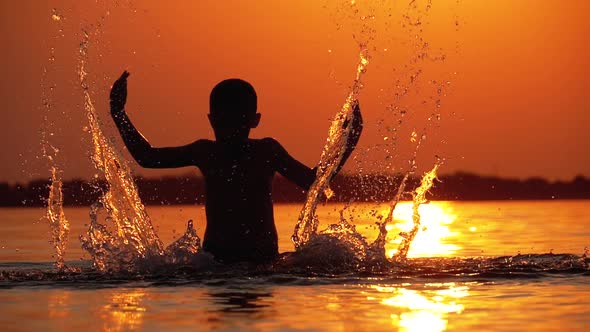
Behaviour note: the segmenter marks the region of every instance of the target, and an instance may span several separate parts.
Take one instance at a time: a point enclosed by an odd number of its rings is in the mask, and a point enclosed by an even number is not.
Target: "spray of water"
[[[358,95],[363,86],[361,80],[362,75],[366,72],[366,68],[369,62],[368,51],[366,47],[362,46],[355,79],[350,92],[346,99],[344,104],[334,117],[331,124],[328,137],[320,158],[316,175],[316,179],[310,188],[307,195],[306,200],[299,216],[292,239],[296,248],[299,248],[309,241],[311,236],[317,232],[319,221],[316,215],[316,210],[318,202],[322,193],[326,193],[326,196],[330,197],[332,192],[329,188],[329,184],[331,180],[336,173],[341,162],[348,141],[352,136],[353,110],[357,102]]]
[[[403,178],[398,187],[396,194],[390,204],[390,206],[387,217],[381,222],[377,222],[379,233],[377,237],[372,244],[371,247],[372,252],[381,257],[385,257],[385,248],[388,231],[387,230],[387,225],[393,221],[393,217],[394,211],[398,203],[401,199],[405,191],[405,189],[410,173],[406,173]]]
[[[91,254],[94,267],[100,271],[125,271],[156,268],[166,263],[175,264],[193,262],[196,254],[201,250],[200,240],[190,220],[185,234],[165,249],[154,229],[145,207],[140,198],[129,165],[104,134],[101,125],[100,119],[93,104],[88,84],[86,67],[90,39],[90,35],[84,31],[80,49],[79,81],[83,91],[85,109],[89,123],[89,130],[92,136],[93,147],[92,160],[96,169],[104,175],[108,185],[108,189],[97,203],[92,206],[90,214],[91,221],[87,234],[81,238],[83,248]],[[105,222],[101,224],[99,216],[104,208],[106,214]]]
[[[400,183],[396,194],[392,199],[388,215],[383,222],[378,223],[380,233],[371,245],[355,230],[354,225],[346,220],[341,210],[340,223],[329,226],[321,232],[317,232],[319,221],[315,213],[322,191],[329,199],[331,191],[328,186],[337,169],[346,146],[346,142],[350,134],[350,129],[341,126],[353,116],[351,105],[355,102],[362,87],[361,79],[366,70],[368,63],[368,43],[373,40],[374,29],[363,19],[361,41],[357,40],[361,46],[360,62],[357,68],[357,73],[350,92],[342,108],[336,114],[332,122],[326,144],[320,159],[316,180],[310,189],[296,225],[292,238],[296,248],[300,252],[310,252],[307,257],[321,257],[320,262],[333,261],[333,256],[326,257],[323,252],[335,252],[337,247],[351,254],[356,263],[361,263],[368,260],[375,261],[386,261],[385,248],[387,233],[387,225],[392,221],[395,208],[405,192],[406,184],[409,178],[416,170],[416,155],[426,135],[417,135],[416,130],[412,132],[411,142],[416,144],[413,156],[410,161],[410,167]],[[400,248],[404,258],[411,242],[418,231],[420,217],[416,206],[414,222],[418,224],[415,231],[407,235],[403,244],[404,248]],[[414,195],[414,205],[419,207],[428,188],[420,186]],[[422,180],[423,184],[429,182],[431,187],[430,175],[435,175],[438,163],[434,170],[426,174]],[[417,10],[417,5],[415,1],[411,1],[408,6],[409,10]],[[426,14],[429,10],[432,2],[428,1],[425,10]],[[359,10],[353,7],[355,14]],[[352,7],[356,6],[353,0]],[[409,20],[410,16],[404,16]]]
[[[200,241],[190,221],[185,235],[165,249],[153,228],[152,224],[144,206],[140,199],[127,162],[121,157],[112,144],[104,135],[99,117],[93,104],[87,79],[87,64],[90,34],[84,31],[79,50],[79,80],[83,92],[85,109],[93,144],[92,160],[95,167],[105,178],[108,184],[108,189],[98,203],[91,208],[91,221],[87,234],[81,237],[83,247],[91,254],[95,268],[101,271],[135,270],[146,263],[153,266],[163,262],[174,263],[188,263],[200,249]],[[392,202],[390,216],[381,226],[382,231],[371,247],[356,230],[354,225],[341,216],[340,224],[332,225],[318,233],[317,205],[322,193],[329,197],[331,192],[328,185],[338,169],[348,142],[351,138],[355,114],[353,110],[357,102],[358,95],[363,86],[361,79],[366,71],[369,60],[367,43],[360,43],[361,47],[360,57],[355,79],[343,106],[336,114],[331,124],[328,137],[319,162],[316,180],[311,187],[301,212],[292,238],[298,251],[313,248],[321,248],[317,252],[330,252],[322,249],[327,245],[339,245],[346,254],[340,258],[336,262],[357,264],[365,260],[371,249],[379,247],[384,254],[387,221],[391,221],[395,206],[403,193],[408,175],[404,178],[396,196]],[[427,189],[424,184],[417,189],[414,198],[415,204],[422,204]],[[405,237],[408,247],[419,228],[419,215],[416,206],[414,220],[417,228]],[[56,176],[56,185],[55,198],[61,197],[61,182]],[[60,204],[55,204],[56,212],[52,212],[52,216],[60,216],[59,210]],[[99,221],[102,209],[106,215],[104,223]],[[431,173],[435,176],[436,166]]]
[[[85,109],[88,119],[93,145],[92,161],[96,169],[103,174],[108,184],[108,189],[101,199],[101,204],[106,210],[108,219],[116,230],[113,234],[107,231],[104,225],[99,224],[96,211],[99,206],[95,206],[88,234],[81,238],[84,247],[93,257],[95,266],[100,270],[109,269],[109,263],[122,261],[132,263],[137,260],[142,260],[160,257],[164,252],[162,243],[155,232],[144,205],[141,201],[128,164],[119,154],[109,140],[105,137],[95,108],[92,101],[88,84],[86,79],[87,75],[86,67],[90,36],[85,30],[79,50],[79,79],[83,92]]]
[[[48,66],[43,69],[41,81],[42,88],[42,102],[45,113],[44,118],[44,127],[41,131],[41,148],[43,157],[48,161],[51,172],[51,180],[47,201],[47,209],[44,218],[48,222],[51,235],[51,242],[55,251],[56,267],[58,271],[62,272],[67,270],[64,259],[67,246],[69,231],[69,223],[65,216],[63,208],[63,200],[61,171],[56,160],[60,149],[53,146],[48,137],[53,135],[52,123],[48,120],[53,110],[53,96],[54,86],[49,83],[49,74],[55,65],[55,48],[50,46],[50,53],[48,59]],[[58,24],[59,32],[54,38],[61,35],[63,28],[61,24],[63,17],[58,13],[56,9],[53,9],[51,15],[52,20]]]
[[[54,247],[56,255],[56,266],[59,271],[64,271],[66,268],[64,260],[64,256],[66,250],[69,231],[69,223],[65,216],[63,208],[63,204],[62,183],[59,171],[56,167],[52,167],[51,170],[52,175],[49,196],[47,202],[48,207],[47,208],[46,217],[49,223],[52,239],[52,243]]]
[[[426,194],[433,185],[436,178],[436,173],[440,164],[437,162],[429,172],[425,173],[421,180],[420,186],[414,191],[413,196],[412,216],[413,226],[410,231],[401,233],[402,241],[399,246],[398,253],[395,258],[396,261],[402,261],[406,260],[407,254],[414,239],[420,228],[420,216],[419,209],[420,205],[427,202]]]

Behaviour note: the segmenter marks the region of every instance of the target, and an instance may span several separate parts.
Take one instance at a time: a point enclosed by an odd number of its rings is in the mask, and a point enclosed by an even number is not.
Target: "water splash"
[[[368,250],[369,246],[365,239],[356,229],[354,224],[346,221],[341,210],[339,223],[330,225],[325,229],[317,233],[311,234],[309,240],[294,253],[288,257],[286,265],[292,267],[305,267],[315,272],[326,271],[337,272],[335,271],[358,270],[363,266],[369,256]]]
[[[434,165],[433,169],[426,173],[422,177],[420,186],[415,191],[413,194],[413,204],[412,208],[413,212],[412,216],[413,226],[409,232],[400,233],[402,241],[398,249],[398,253],[395,258],[396,261],[402,261],[406,260],[407,254],[414,239],[420,228],[420,216],[419,209],[420,205],[427,202],[425,195],[432,186],[436,177],[436,173],[439,166],[439,161]]]
[[[376,239],[370,244],[365,237],[356,230],[355,225],[344,217],[344,212],[349,206],[340,211],[340,221],[336,224],[332,224],[322,231],[310,234],[309,240],[299,247],[295,253],[283,258],[279,265],[295,267],[304,267],[309,270],[318,271],[342,271],[359,270],[376,272],[391,269],[394,264],[406,262],[406,257],[412,243],[420,229],[420,217],[419,206],[427,201],[425,196],[434,183],[439,164],[438,160],[432,170],[424,174],[421,180],[421,184],[413,192],[412,218],[413,228],[408,232],[399,234],[403,239],[397,250],[398,255],[394,257],[388,257],[385,247],[387,243],[388,229],[387,225],[393,221],[393,214],[404,193],[410,174],[406,174],[399,185],[396,195],[392,200],[388,214],[382,222],[378,223],[379,233]]]
[[[396,194],[390,203],[390,207],[387,215],[384,221],[380,222],[376,222],[379,229],[379,233],[377,237],[374,241],[371,246],[373,252],[377,255],[382,257],[386,257],[385,248],[387,235],[388,233],[387,229],[387,225],[393,221],[393,215],[396,207],[405,191],[405,188],[410,175],[409,172],[404,175],[398,187]]]
[[[127,162],[123,159],[103,133],[98,115],[92,101],[87,80],[87,74],[86,67],[90,37],[89,32],[83,31],[83,38],[79,48],[79,79],[83,92],[85,109],[89,123],[90,132],[92,136],[93,147],[92,160],[95,168],[103,174],[108,184],[108,189],[101,199],[101,203],[107,211],[108,219],[115,228],[116,232],[108,232],[105,226],[100,224],[94,213],[87,236],[81,237],[83,247],[91,253],[96,267],[100,270],[109,269],[109,264],[120,265],[122,256],[126,256],[122,261],[132,266],[135,261],[159,257],[163,255],[163,245],[154,230],[152,224],[139,195]]]
[[[188,220],[187,229],[184,235],[166,248],[165,252],[166,262],[169,264],[189,264],[194,261],[194,259],[201,249],[201,242],[193,225],[193,220]]]
[[[119,155],[114,146],[104,135],[99,117],[93,104],[87,81],[87,63],[90,34],[84,30],[79,50],[79,79],[83,92],[85,109],[89,123],[89,131],[92,135],[93,148],[92,159],[95,168],[103,174],[109,186],[98,204],[92,207],[91,222],[87,235],[81,237],[83,247],[92,255],[94,267],[100,271],[116,271],[134,270],[148,263],[154,266],[163,263],[188,263],[200,249],[200,241],[190,221],[184,236],[164,250],[163,245],[154,230],[144,206],[140,199],[127,162]],[[353,109],[357,102],[358,95],[363,86],[361,79],[366,70],[369,60],[367,42],[358,42],[361,47],[360,57],[355,79],[343,106],[336,114],[331,124],[329,134],[318,165],[317,177],[310,190],[301,212],[292,238],[297,250],[338,246],[345,255],[340,258],[340,262],[350,262],[354,265],[367,260],[367,257],[384,257],[384,248],[387,220],[379,226],[382,231],[376,241],[371,245],[355,230],[354,225],[342,216],[339,224],[331,225],[324,231],[317,232],[319,222],[316,215],[317,204],[322,193],[329,198],[332,192],[329,187],[330,181],[335,174],[341,162],[346,145],[351,137],[354,120]],[[404,191],[407,174],[392,202],[391,214]],[[102,222],[98,219],[104,209],[106,216]],[[331,250],[320,250],[325,253]],[[419,224],[419,213],[417,219]]]
[[[100,271],[129,271],[148,270],[160,267],[164,264],[187,264],[194,261],[201,248],[200,241],[192,222],[188,222],[186,233],[165,249],[154,229],[145,207],[141,200],[128,163],[117,151],[113,143],[108,140],[102,131],[100,119],[93,104],[88,83],[86,67],[90,37],[89,32],[83,31],[83,38],[79,50],[79,79],[83,92],[85,109],[89,123],[89,131],[92,136],[93,147],[92,160],[95,168],[103,174],[108,184],[108,189],[97,203],[91,207],[90,217],[91,221],[87,234],[80,238],[84,249],[91,254],[94,267]],[[103,209],[106,214],[104,222],[100,222],[100,215]]]
[[[316,174],[316,179],[310,188],[307,195],[306,200],[299,216],[292,239],[297,249],[300,248],[309,241],[311,236],[317,232],[319,221],[316,215],[316,210],[318,202],[322,193],[326,193],[326,196],[331,197],[329,183],[337,171],[343,157],[346,145],[352,134],[352,124],[354,121],[353,109],[357,103],[358,95],[363,86],[361,80],[362,75],[366,72],[366,68],[369,62],[368,49],[361,45],[360,59],[357,67],[356,78],[342,108],[337,112],[333,119],[329,130],[329,134],[321,155]]]
[[[65,216],[63,208],[62,179],[59,171],[54,165],[51,169],[52,176],[47,206],[46,219],[48,220],[51,232],[52,241],[56,254],[56,268],[60,271],[66,270],[64,259],[66,250],[69,232],[69,223]]]
[[[350,136],[350,128],[345,128],[341,126],[353,116],[351,104],[355,103],[359,92],[362,88],[361,78],[366,71],[368,63],[368,43],[373,40],[376,30],[363,21],[360,37],[353,36],[361,47],[360,61],[352,88],[343,106],[333,119],[326,144],[319,162],[316,180],[309,191],[304,205],[299,216],[292,239],[298,251],[306,252],[314,248],[313,253],[321,255],[322,250],[330,251],[330,246],[338,252],[338,246],[344,246],[343,252],[350,252],[355,261],[388,261],[385,252],[385,247],[387,235],[387,225],[392,221],[395,208],[405,192],[406,184],[409,178],[417,169],[416,161],[417,153],[426,136],[420,135],[414,130],[410,138],[411,143],[415,143],[414,153],[409,163],[410,167],[399,185],[398,190],[390,205],[390,210],[386,219],[378,224],[379,234],[372,244],[368,245],[366,240],[356,232],[353,225],[345,220],[341,215],[341,221],[337,224],[328,226],[326,230],[317,233],[319,221],[315,213],[321,194],[325,193],[329,199],[332,193],[328,186],[342,158],[342,154],[345,149],[347,140]],[[420,218],[417,208],[422,202],[417,203],[428,189],[425,189],[422,196],[418,195],[419,187],[414,197],[416,207],[414,219],[419,223]],[[404,245],[408,247],[418,231],[418,227],[415,232],[407,234],[409,241],[404,241]],[[409,1],[408,10],[419,10],[416,1]],[[428,13],[432,5],[430,0],[426,4],[424,15]],[[421,25],[421,13],[416,24]],[[428,174],[423,177],[423,182],[428,180]],[[422,47],[427,47],[427,43],[423,43]],[[358,8],[353,11],[358,14]],[[350,5],[355,6],[354,0]],[[409,20],[410,15],[404,17]],[[329,248],[322,248],[325,244]]]
[[[53,21],[60,21],[64,18],[63,17],[58,11],[56,8],[53,8],[51,17]]]
[[[61,170],[58,166],[57,157],[60,150],[52,145],[48,136],[53,136],[53,124],[49,121],[49,117],[53,111],[53,105],[54,85],[50,83],[49,77],[50,71],[53,71],[55,67],[55,48],[51,46],[48,59],[48,66],[43,69],[41,81],[42,91],[42,104],[45,112],[43,128],[41,131],[41,149],[42,155],[48,162],[51,172],[51,180],[47,201],[47,209],[44,218],[48,222],[51,235],[51,242],[55,251],[55,265],[58,271],[63,272],[68,270],[65,264],[64,258],[67,246],[69,231],[69,221],[66,219],[63,207],[63,199]],[[57,22],[60,33],[53,36],[58,38],[61,34],[63,27],[61,23],[62,17],[55,8],[52,11],[52,19]]]

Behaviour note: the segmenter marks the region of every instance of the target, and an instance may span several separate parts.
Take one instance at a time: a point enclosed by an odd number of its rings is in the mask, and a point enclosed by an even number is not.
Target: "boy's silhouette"
[[[255,139],[248,138],[250,129],[257,127],[261,116],[257,111],[257,98],[254,88],[248,83],[239,79],[229,79],[221,82],[211,91],[209,120],[215,134],[215,141],[201,139],[187,145],[175,147],[153,148],[133,125],[124,110],[127,94],[127,78],[130,74],[125,71],[113,85],[110,97],[111,115],[130,153],[143,168],[172,168],[190,166],[197,166],[204,176],[206,189],[206,208],[207,224],[202,248],[220,261],[229,263],[238,261],[269,262],[278,256],[277,234],[274,222],[271,189],[273,175],[278,172],[302,188],[308,189],[315,179],[315,170],[304,165],[289,155],[285,149],[273,138]],[[342,161],[341,167],[354,148],[360,136],[362,125],[359,107],[355,104],[354,113],[353,133]]]

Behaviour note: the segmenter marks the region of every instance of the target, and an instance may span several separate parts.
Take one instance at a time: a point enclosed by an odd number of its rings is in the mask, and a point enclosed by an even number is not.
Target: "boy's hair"
[[[217,84],[212,90],[210,96],[210,111],[212,114],[235,113],[242,115],[255,114],[257,110],[257,96],[253,86],[249,83],[241,79],[227,79]]]

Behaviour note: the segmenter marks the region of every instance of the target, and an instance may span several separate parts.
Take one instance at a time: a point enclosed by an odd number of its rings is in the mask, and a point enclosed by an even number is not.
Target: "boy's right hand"
[[[111,89],[110,96],[110,100],[111,112],[117,112],[123,110],[126,102],[127,96],[127,78],[130,74],[125,70],[120,77],[120,78],[115,81]]]

